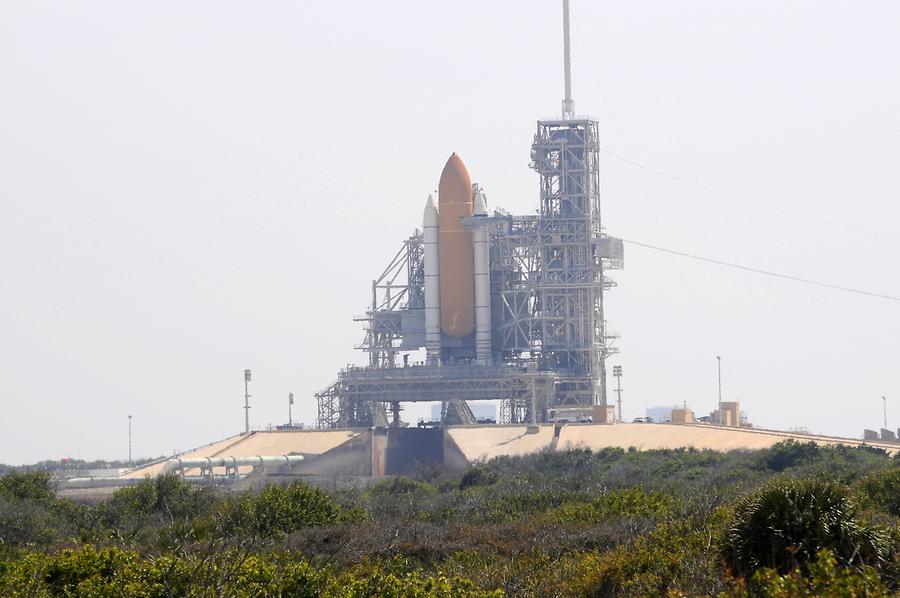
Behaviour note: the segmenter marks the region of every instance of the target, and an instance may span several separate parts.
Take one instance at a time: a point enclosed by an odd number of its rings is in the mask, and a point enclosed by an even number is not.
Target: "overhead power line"
[[[876,237],[900,244],[900,238],[859,228],[843,223],[796,211],[786,209],[773,204],[739,196],[658,170],[600,147],[601,152],[615,159],[637,168],[669,180],[687,185],[722,197],[730,200],[739,202],[824,225],[838,228],[855,233],[871,237]]]
[[[817,286],[857,294],[900,302],[900,297],[822,282],[790,275],[760,269],[716,259],[708,258],[632,240],[622,239],[624,242],[649,249],[683,257],[695,260],[769,276]]]

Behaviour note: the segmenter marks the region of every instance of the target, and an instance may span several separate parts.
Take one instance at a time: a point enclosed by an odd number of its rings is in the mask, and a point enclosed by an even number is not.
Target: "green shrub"
[[[673,512],[676,502],[672,496],[661,492],[645,492],[641,487],[608,491],[587,502],[577,502],[565,504],[548,513],[548,519],[561,523],[595,523],[614,518],[636,518],[659,519],[665,518]]]
[[[877,571],[870,567],[862,567],[859,571],[840,567],[833,553],[827,549],[818,553],[814,561],[809,564],[807,572],[798,568],[784,576],[772,569],[762,569],[753,576],[754,595],[763,598],[778,598],[786,596],[801,598],[817,598],[831,596],[864,597],[871,598],[888,598],[895,595],[880,581]]]
[[[875,508],[890,514],[896,517],[900,517],[900,467],[895,467],[889,470],[872,474],[863,479],[859,486],[863,502]]]
[[[467,469],[461,478],[458,486],[460,490],[464,490],[468,488],[480,486],[488,486],[496,483],[499,478],[499,474],[482,465]]]
[[[138,485],[117,490],[109,499],[94,510],[94,524],[90,532],[97,537],[112,537],[129,545],[154,542],[161,539],[164,545],[170,546],[182,542],[189,542],[196,539],[196,522],[212,517],[220,501],[212,489],[193,486],[176,475],[172,474],[142,481]]]
[[[52,503],[55,499],[50,473],[42,471],[34,472],[11,472],[0,477],[0,498],[15,501],[33,501],[45,503]]]
[[[857,520],[855,507],[849,497],[847,488],[836,483],[814,480],[777,481],[738,502],[733,521],[728,530],[723,553],[726,563],[738,576],[747,576],[762,568],[770,568],[785,575],[796,568],[805,568],[822,549],[831,549],[841,566],[881,566],[885,557],[886,540],[879,531]]]
[[[368,496],[392,496],[414,494],[419,493],[429,495],[435,494],[437,490],[433,485],[427,482],[418,482],[407,477],[403,476],[398,476],[391,479],[385,480],[370,487],[367,491]]]
[[[552,557],[541,548],[533,546],[527,549],[518,551],[511,557],[499,557],[474,551],[456,553],[442,565],[442,570],[452,578],[466,578],[486,592],[495,592],[501,596],[573,596],[572,581],[576,574],[581,555]]]
[[[44,546],[77,534],[78,529],[85,524],[85,509],[67,500],[57,499],[53,491],[53,485],[49,473],[41,471],[35,472],[13,472],[0,477],[0,546],[13,547],[34,546]]]
[[[516,522],[539,515],[568,503],[583,501],[584,494],[558,487],[527,487],[519,489],[496,485],[488,488],[490,492],[480,496],[473,496],[470,490],[453,497],[456,507],[454,519],[462,521],[477,522],[485,524],[499,524]]]
[[[152,559],[141,558],[138,553],[114,548],[100,550],[86,547],[48,555],[33,553],[13,563],[4,563],[0,570],[0,596],[87,596],[108,597],[199,596],[279,596],[339,598],[368,597],[403,598],[498,597],[499,593],[476,590],[471,581],[451,577],[439,572],[432,574],[419,571],[392,571],[377,565],[362,565],[340,573],[328,567],[316,567],[304,559],[282,552],[254,554],[235,549],[200,556],[165,554]]]
[[[681,523],[666,523],[660,525],[649,534],[633,542],[602,553],[593,552],[585,555],[577,568],[577,573],[570,582],[573,594],[585,596],[663,596],[680,591],[693,595],[716,592],[722,584],[722,573],[715,556],[709,548],[718,533],[714,527],[694,529]]]
[[[819,446],[812,442],[802,443],[792,439],[778,443],[767,449],[762,450],[759,457],[761,463],[768,469],[772,471],[779,472],[789,468],[811,460],[818,456],[821,450]]]
[[[331,593],[327,596],[355,597],[404,598],[501,598],[503,592],[478,590],[471,580],[458,577],[451,577],[440,571],[426,573],[418,570],[405,570],[399,567],[387,567],[377,564],[366,563],[353,568],[339,576],[340,594]]]
[[[226,533],[232,534],[247,534],[253,537],[271,538],[285,535],[305,527],[340,523],[362,519],[362,512],[356,509],[348,510],[341,506],[325,491],[308,485],[302,482],[295,482],[287,486],[269,485],[257,494],[247,493],[232,501],[225,507]]]
[[[210,489],[198,488],[183,480],[176,474],[171,474],[141,481],[138,485],[117,490],[105,504],[105,513],[111,520],[135,518],[142,519],[155,515],[162,515],[164,519],[171,521],[186,520],[203,513],[215,504],[213,493]]]
[[[0,499],[0,546],[8,547],[43,546],[51,543],[58,537],[56,527],[59,522],[54,516],[52,509],[42,504],[24,501],[11,501]]]
[[[379,482],[367,489],[362,496],[361,505],[373,520],[407,520],[417,517],[421,517],[426,505],[438,494],[438,489],[429,482],[419,482],[403,476],[399,476]]]

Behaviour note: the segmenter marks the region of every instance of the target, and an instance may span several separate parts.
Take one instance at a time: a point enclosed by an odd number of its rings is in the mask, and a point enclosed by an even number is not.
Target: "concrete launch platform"
[[[900,451],[899,444],[767,430],[698,424],[569,424],[448,426],[442,428],[390,428],[313,431],[260,431],[228,438],[179,455],[183,459],[214,457],[252,457],[260,455],[304,455],[304,461],[280,473],[284,475],[321,478],[376,477],[409,472],[423,466],[443,465],[459,467],[501,456],[519,456],[542,451],[561,451],[577,448],[596,450],[611,447],[642,450],[690,448],[720,451],[763,449],[789,439],[826,445],[858,446],[865,444],[895,453]],[[160,462],[136,468],[122,476],[123,481],[158,475],[165,462]],[[238,473],[249,474],[254,470],[249,466],[241,466]],[[187,476],[200,475],[199,469],[185,470]],[[225,475],[224,469],[213,468],[214,475]]]

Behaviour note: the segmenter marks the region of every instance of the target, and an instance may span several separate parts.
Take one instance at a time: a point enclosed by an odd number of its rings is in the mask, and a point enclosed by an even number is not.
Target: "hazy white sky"
[[[3,387],[0,462],[21,463],[50,457],[122,458],[127,455],[127,414],[134,414],[135,456],[169,454],[242,431],[242,369],[253,368],[251,425],[285,422],[288,391],[296,394],[295,418],[313,422],[315,393],[329,384],[340,366],[366,358],[352,347],[363,337],[352,316],[365,311],[371,281],[412,231],[451,151],[459,153],[494,205],[522,214],[537,209],[538,179],[527,165],[536,118],[557,115],[562,96],[560,0],[419,2],[117,2],[4,0],[0,5],[0,375]],[[672,1],[606,2],[581,0],[574,5],[574,94],[576,111],[597,117],[604,149],[679,177],[785,210],[766,210],[662,178],[603,155],[602,196],[606,229],[611,235],[837,284],[900,296],[900,3],[893,1]],[[771,279],[630,246],[605,310],[622,352],[608,363],[624,365],[625,417],[641,416],[647,406],[685,402],[704,414],[716,405],[716,354],[724,356],[726,398],[737,398],[757,425],[854,436],[882,422],[882,395],[887,395],[890,424],[900,426],[900,303]],[[869,235],[796,217],[793,213],[844,223]]]

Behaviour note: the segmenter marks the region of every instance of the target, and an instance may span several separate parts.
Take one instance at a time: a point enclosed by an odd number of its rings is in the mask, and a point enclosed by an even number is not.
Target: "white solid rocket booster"
[[[492,359],[491,322],[489,252],[489,233],[487,223],[481,223],[474,229],[474,267],[475,317],[476,339],[475,337],[476,359],[481,365],[491,365]],[[487,217],[487,211],[482,191],[476,186],[473,203],[473,213],[475,217]]]
[[[433,197],[429,195],[425,207],[423,221],[424,256],[425,280],[425,340],[427,361],[429,365],[435,366],[440,365],[441,347],[440,300],[440,277],[438,213]]]

